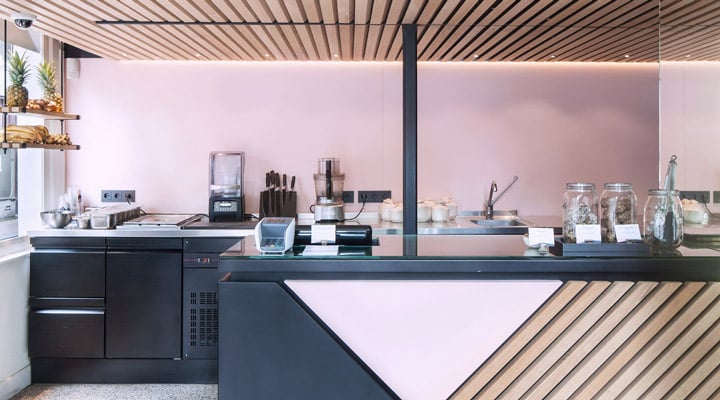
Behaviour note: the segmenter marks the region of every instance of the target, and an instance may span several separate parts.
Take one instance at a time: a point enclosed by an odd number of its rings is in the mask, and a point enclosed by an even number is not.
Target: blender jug
[[[244,214],[244,193],[243,186],[244,164],[244,152],[211,152],[209,161],[210,165],[209,184],[209,213],[210,221],[242,221]]]

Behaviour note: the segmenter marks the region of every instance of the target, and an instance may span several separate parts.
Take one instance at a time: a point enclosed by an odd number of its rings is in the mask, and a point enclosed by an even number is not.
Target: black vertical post
[[[403,213],[403,235],[417,235],[417,229],[417,98],[417,26],[413,24],[402,25],[403,43],[403,202],[404,206]]]

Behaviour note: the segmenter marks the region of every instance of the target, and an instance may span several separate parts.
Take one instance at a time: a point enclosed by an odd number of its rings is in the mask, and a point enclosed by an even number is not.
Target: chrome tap
[[[486,219],[493,219],[494,214],[493,209],[494,202],[493,199],[493,193],[498,191],[497,190],[497,185],[495,180],[492,180],[489,192],[489,196],[486,204],[485,213]]]
[[[494,208],[493,210],[494,205],[505,193],[515,182],[519,179],[518,176],[514,176],[512,181],[503,191],[499,193],[495,199],[493,199],[493,193],[497,191],[497,185],[494,179],[491,184],[489,196],[486,204],[485,213],[486,219],[493,219],[494,215]]]

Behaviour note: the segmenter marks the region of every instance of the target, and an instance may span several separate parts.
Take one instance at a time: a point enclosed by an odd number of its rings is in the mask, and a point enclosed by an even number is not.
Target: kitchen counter
[[[682,378],[684,382],[704,382],[705,372],[719,368],[720,344],[720,251],[682,246],[673,256],[562,257],[529,251],[519,235],[379,235],[379,246],[347,248],[343,256],[301,256],[300,250],[281,255],[258,255],[251,235],[220,255],[219,269],[226,274],[218,285],[219,335],[219,398],[289,398],[399,399],[408,400],[495,398],[506,394],[511,398],[592,398],[600,392],[615,398],[619,393],[648,394],[659,399]],[[685,398],[695,386],[675,395]],[[638,374],[652,368],[653,374]]]

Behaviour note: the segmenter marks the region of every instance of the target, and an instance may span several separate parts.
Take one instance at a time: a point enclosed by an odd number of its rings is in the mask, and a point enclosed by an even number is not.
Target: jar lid
[[[572,182],[566,184],[566,190],[583,191],[590,191],[595,189],[594,185],[595,184],[591,183]]]
[[[632,190],[632,184],[628,183],[605,183],[604,185],[604,189],[615,190],[619,191],[622,190]]]
[[[655,189],[650,189],[648,192],[649,195],[664,196],[679,196],[680,191],[676,190]]]

